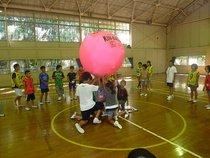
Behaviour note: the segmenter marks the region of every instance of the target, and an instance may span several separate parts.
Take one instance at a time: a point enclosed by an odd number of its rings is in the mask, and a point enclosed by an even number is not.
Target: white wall
[[[210,64],[210,4],[208,4],[203,7],[186,18],[185,21],[181,24],[176,25],[168,27],[167,32],[167,40],[168,38],[167,47],[167,59],[169,59],[173,56],[198,55],[206,55],[206,64]],[[189,70],[189,66],[179,66],[178,68],[179,72],[184,73],[185,73]],[[204,68],[200,66],[199,71],[204,74]]]

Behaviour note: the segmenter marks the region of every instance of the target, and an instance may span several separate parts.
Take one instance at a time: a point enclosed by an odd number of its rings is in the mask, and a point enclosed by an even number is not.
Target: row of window
[[[205,55],[201,55],[199,56],[184,56],[176,57],[175,61],[175,65],[186,65],[184,66],[188,65],[197,64],[199,66],[205,66],[206,57]]]
[[[18,63],[20,66],[20,71],[23,72],[28,69],[28,70],[35,71],[39,71],[40,66],[44,65],[45,66],[47,71],[51,71],[55,70],[56,66],[59,64],[61,64],[64,70],[70,69],[69,68],[70,66],[74,66],[76,69],[80,64],[80,63],[79,59],[73,58],[71,59],[66,60],[54,59],[34,59],[16,60],[0,60],[0,74],[9,74],[14,71],[14,67],[13,69],[14,64]],[[132,67],[132,59],[128,58],[125,58],[124,62],[122,66],[125,67]]]
[[[6,29],[8,36],[8,40],[15,41],[35,41],[66,42],[80,42],[80,33],[79,22],[74,19],[66,20],[60,20],[46,19],[34,18],[18,17],[10,16],[6,17],[6,21],[3,16],[0,16],[0,40],[6,40]],[[100,30],[104,30],[109,31],[117,35],[123,44],[130,44],[130,27],[128,23],[123,23],[110,21],[91,19],[82,19],[81,23],[81,27],[82,41],[86,35],[92,32]],[[7,29],[4,27],[7,26]]]

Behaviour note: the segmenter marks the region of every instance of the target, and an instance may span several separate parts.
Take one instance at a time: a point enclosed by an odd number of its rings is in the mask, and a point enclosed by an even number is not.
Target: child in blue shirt
[[[40,68],[41,72],[39,75],[40,85],[41,92],[40,99],[40,105],[43,105],[43,97],[45,94],[45,102],[48,103],[50,102],[46,99],[48,98],[49,87],[48,83],[49,85],[49,76],[46,72],[46,70],[45,66],[41,66]]]

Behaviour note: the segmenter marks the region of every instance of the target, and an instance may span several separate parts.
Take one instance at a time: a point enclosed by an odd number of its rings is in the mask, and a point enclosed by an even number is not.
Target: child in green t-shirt
[[[58,101],[61,101],[64,97],[64,92],[63,83],[64,75],[62,71],[62,67],[61,65],[57,65],[56,67],[56,71],[54,71],[52,77],[55,81],[55,85],[56,91],[58,95]]]

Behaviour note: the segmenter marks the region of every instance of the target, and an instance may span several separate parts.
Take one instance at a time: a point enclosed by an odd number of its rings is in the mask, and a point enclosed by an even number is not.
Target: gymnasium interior
[[[129,153],[134,149],[143,148],[150,152],[158,158],[210,158],[210,111],[205,107],[209,102],[207,92],[203,89],[206,75],[205,67],[210,64],[210,0],[0,0],[0,125],[0,158],[17,158],[21,157],[34,158],[68,158],[127,158]],[[79,53],[81,45],[88,35],[98,31],[108,31],[117,37],[123,45],[125,53],[122,64],[116,73],[120,76],[120,80],[125,79],[130,109],[128,118],[118,116],[118,122],[122,125],[122,129],[113,127],[106,121],[106,117],[100,117],[102,123],[97,125],[90,122],[84,126],[85,134],[79,134],[75,127],[76,121],[69,118],[75,111],[80,114],[79,100],[72,100],[69,94],[67,75],[72,65],[76,72],[81,65]],[[35,88],[35,105],[39,106],[28,111],[21,107],[17,108],[14,104],[15,92],[11,85],[11,77],[14,71],[14,64],[19,64],[21,73],[30,70]],[[150,60],[155,71],[150,80],[151,88],[146,97],[140,95],[138,87],[137,67],[139,62],[146,63]],[[198,65],[198,71],[200,75],[197,88],[198,94],[197,102],[187,102],[191,91],[187,85],[187,80],[192,64]],[[39,105],[40,92],[39,83],[40,66],[46,66],[46,71],[49,76],[49,98],[50,102]],[[62,65],[65,99],[57,102],[57,95],[55,87],[55,82],[51,77],[58,64]],[[166,72],[170,60],[174,60],[174,65],[177,70],[174,83],[174,99],[170,101],[166,100],[169,92],[166,82]],[[26,105],[26,97],[22,95],[22,104]],[[103,57],[94,60],[103,61]]]

